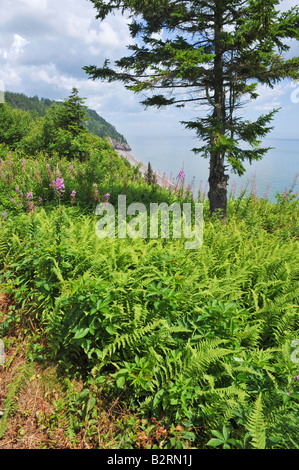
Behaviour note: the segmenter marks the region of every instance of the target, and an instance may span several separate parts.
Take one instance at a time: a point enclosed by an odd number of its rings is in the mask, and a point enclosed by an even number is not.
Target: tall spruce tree
[[[241,176],[245,171],[243,163],[261,159],[269,149],[261,146],[262,140],[272,128],[270,124],[278,109],[261,116],[254,122],[241,118],[239,110],[245,103],[244,99],[257,99],[257,84],[272,86],[284,79],[295,79],[299,77],[299,57],[286,58],[285,54],[290,48],[289,39],[299,40],[299,8],[295,7],[285,12],[279,11],[279,0],[191,0],[114,0],[110,1],[90,0],[97,11],[96,17],[103,20],[116,9],[130,16],[129,28],[131,36],[136,39],[136,44],[128,46],[129,54],[115,62],[115,66],[111,68],[107,59],[101,68],[94,65],[83,67],[92,79],[98,79],[123,82],[127,88],[137,93],[146,92],[146,97],[141,104],[158,107],[171,105],[182,106],[190,102],[208,105],[208,110],[203,116],[183,123],[187,128],[195,130],[201,143],[200,147],[192,150],[210,159],[208,195],[212,214],[219,210],[226,216],[228,175],[227,168]]]

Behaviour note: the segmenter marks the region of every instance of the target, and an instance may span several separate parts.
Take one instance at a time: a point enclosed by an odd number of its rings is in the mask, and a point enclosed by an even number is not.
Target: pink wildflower
[[[70,200],[71,200],[71,204],[73,205],[75,200],[76,192],[74,189],[71,193]]]
[[[59,194],[63,193],[65,192],[64,187],[64,182],[63,178],[57,178],[55,182],[55,191]]]

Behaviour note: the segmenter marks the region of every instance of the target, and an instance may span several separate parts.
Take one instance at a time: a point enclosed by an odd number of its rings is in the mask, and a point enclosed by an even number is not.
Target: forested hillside
[[[10,104],[15,108],[31,112],[33,116],[39,116],[44,117],[48,109],[54,104],[58,104],[62,103],[45,98],[38,98],[37,96],[29,97],[21,93],[16,93],[5,91],[5,101]],[[89,131],[101,138],[105,138],[109,137],[116,142],[123,144],[128,144],[124,136],[119,133],[113,125],[108,122],[95,111],[87,108],[86,112],[88,119],[86,126]]]

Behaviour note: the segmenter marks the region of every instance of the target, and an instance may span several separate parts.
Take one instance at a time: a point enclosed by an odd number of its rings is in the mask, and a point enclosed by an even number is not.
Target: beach
[[[140,172],[144,177],[147,173],[148,166],[143,163],[144,162],[139,161],[129,152],[125,150],[118,149],[114,149],[118,154],[119,155],[124,157],[131,165],[136,167],[139,166]],[[165,188],[175,188],[175,184],[170,181],[164,176],[160,174],[156,170],[152,169],[153,173],[155,174],[156,180],[158,185]]]

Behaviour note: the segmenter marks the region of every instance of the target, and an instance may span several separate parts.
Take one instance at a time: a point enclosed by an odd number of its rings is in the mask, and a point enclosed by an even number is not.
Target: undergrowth
[[[7,338],[17,329],[28,332],[28,359],[41,365],[56,364],[64,378],[68,399],[58,398],[56,406],[66,418],[68,436],[74,443],[79,435],[93,447],[108,446],[153,448],[210,447],[237,448],[298,448],[299,365],[291,360],[292,342],[299,337],[298,201],[290,196],[277,197],[276,203],[251,197],[229,201],[227,221],[210,218],[204,204],[204,242],[199,250],[185,250],[183,239],[99,239],[95,233],[96,216],[83,213],[75,207],[61,205],[50,210],[40,208],[28,213],[17,213],[1,220],[0,243],[1,291],[14,300],[1,324],[1,337]],[[114,423],[105,436],[101,434],[101,424],[107,417],[100,408],[107,398],[118,405],[110,416]],[[73,389],[73,379],[83,384],[81,390]]]

